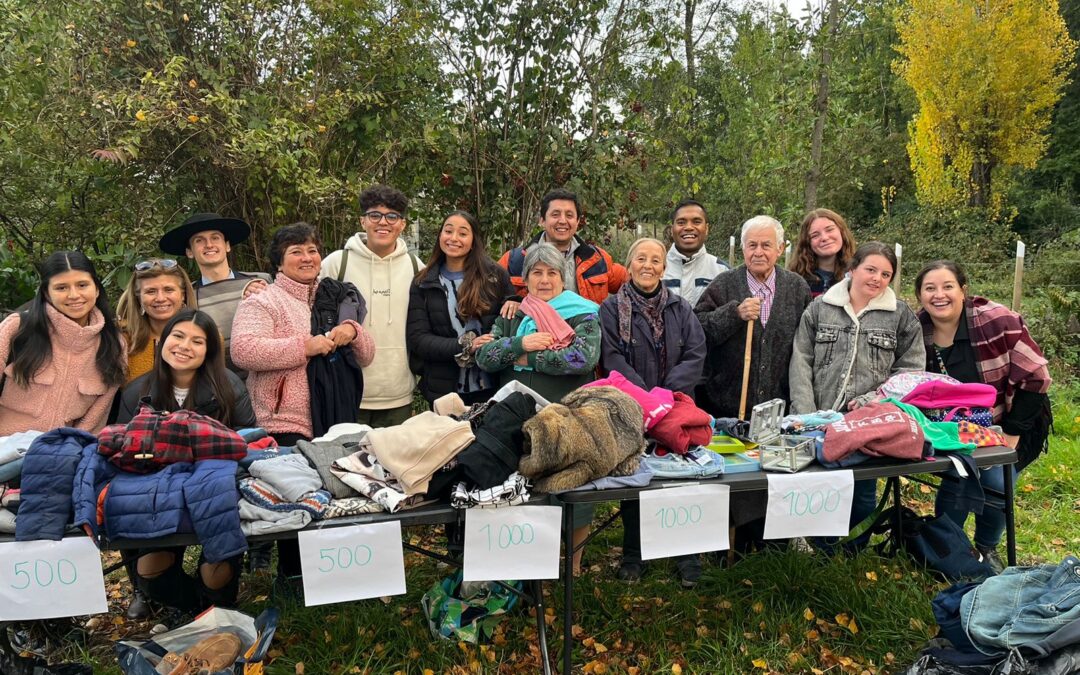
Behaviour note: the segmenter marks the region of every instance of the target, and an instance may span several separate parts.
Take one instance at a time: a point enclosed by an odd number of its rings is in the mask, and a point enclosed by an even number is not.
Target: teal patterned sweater
[[[547,375],[578,375],[592,372],[596,368],[600,354],[601,329],[597,313],[588,313],[568,318],[567,322],[575,332],[575,339],[564,349],[527,352],[528,368]],[[493,340],[482,347],[477,354],[476,363],[483,370],[494,373],[513,367],[516,360],[526,353],[522,346],[523,337],[515,337],[519,326],[526,315],[519,310],[511,321],[501,317],[495,323],[492,330]]]

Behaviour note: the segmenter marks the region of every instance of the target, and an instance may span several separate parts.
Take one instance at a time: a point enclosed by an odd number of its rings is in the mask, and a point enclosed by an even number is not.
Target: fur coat
[[[519,462],[519,472],[532,481],[536,491],[541,493],[560,492],[578,487],[590,481],[610,475],[621,476],[630,475],[636,471],[645,446],[643,435],[643,414],[640,406],[629,396],[612,386],[579,388],[565,396],[561,402],[548,405],[522,426],[526,435],[528,452]]]

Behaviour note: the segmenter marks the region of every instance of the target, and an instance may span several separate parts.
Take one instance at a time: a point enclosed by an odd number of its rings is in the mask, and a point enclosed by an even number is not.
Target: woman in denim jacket
[[[803,414],[821,410],[849,411],[871,401],[878,387],[896,372],[922,370],[926,364],[921,325],[914,313],[889,287],[897,263],[893,250],[879,242],[868,242],[859,247],[852,258],[850,277],[838,283],[812,302],[803,315],[796,335],[789,370],[792,414]],[[851,517],[852,526],[864,519],[876,506],[876,480],[856,481]]]

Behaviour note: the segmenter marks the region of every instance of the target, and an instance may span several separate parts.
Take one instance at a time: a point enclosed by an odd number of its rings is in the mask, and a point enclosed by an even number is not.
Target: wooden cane
[[[746,342],[744,356],[744,367],[743,371],[741,395],[740,399],[738,419],[745,420],[745,415],[749,381],[751,362],[753,332],[754,326],[754,321],[752,320],[747,322]]]

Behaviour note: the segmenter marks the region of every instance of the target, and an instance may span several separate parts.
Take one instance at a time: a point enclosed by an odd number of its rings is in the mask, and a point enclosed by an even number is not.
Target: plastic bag
[[[454,577],[448,577],[437,583],[422,597],[421,601],[433,637],[478,644],[489,642],[502,616],[515,607],[521,596],[494,582],[474,582],[462,583],[462,574],[460,570]],[[503,582],[521,592],[523,584],[517,581]]]
[[[268,608],[255,619],[239,611],[212,607],[190,623],[159,635],[146,642],[118,642],[116,648],[119,666],[125,675],[155,675],[155,666],[165,654],[171,651],[182,652],[201,640],[215,633],[228,632],[238,636],[243,646],[240,657],[236,662],[232,671],[218,671],[225,675],[263,675],[263,660],[267,653],[279,620],[278,609]]]

